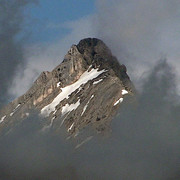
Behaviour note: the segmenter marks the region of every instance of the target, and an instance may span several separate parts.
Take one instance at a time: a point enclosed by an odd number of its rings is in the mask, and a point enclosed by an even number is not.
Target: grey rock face
[[[111,53],[109,49],[101,40],[94,38],[88,38],[80,41],[78,45],[73,45],[65,56],[61,64],[56,67],[52,72],[42,72],[31,88],[22,96],[12,102],[2,109],[0,111],[0,134],[8,131],[31,115],[31,114],[35,109],[43,120],[42,131],[50,130],[59,133],[61,130],[62,126],[65,127],[68,133],[73,136],[77,136],[84,128],[91,127],[99,132],[109,129],[109,126],[112,119],[121,105],[125,96],[132,95],[133,93],[133,86],[127,74],[125,65],[120,65],[117,59]]]

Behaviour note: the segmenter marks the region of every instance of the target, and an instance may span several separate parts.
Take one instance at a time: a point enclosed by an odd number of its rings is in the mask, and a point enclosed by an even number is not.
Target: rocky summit
[[[89,127],[96,130],[98,132],[102,132],[109,128],[111,121],[117,112],[126,97],[133,94],[133,86],[127,73],[126,66],[119,64],[117,58],[113,56],[109,48],[100,39],[92,38],[82,39],[77,45],[72,45],[72,46],[65,56],[61,64],[59,65],[51,72],[46,71],[41,73],[30,89],[26,93],[9,104],[0,110],[0,133],[3,134],[11,131],[19,124],[33,115],[35,111],[41,119],[42,125],[40,130],[45,132],[50,130],[57,133],[61,131],[64,127],[70,136],[75,137],[83,130]]]

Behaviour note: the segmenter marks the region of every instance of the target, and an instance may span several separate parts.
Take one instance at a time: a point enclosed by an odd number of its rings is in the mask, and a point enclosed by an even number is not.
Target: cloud
[[[180,112],[179,96],[177,92],[177,79],[180,55],[178,50],[180,41],[179,26],[179,5],[178,0],[167,1],[153,0],[144,0],[124,1],[112,0],[111,2],[105,0],[97,2],[98,9],[96,14],[92,17],[83,18],[74,22],[67,23],[64,26],[71,29],[71,33],[64,38],[48,44],[37,44],[27,48],[26,53],[27,60],[25,68],[20,70],[15,77],[13,85],[10,91],[14,96],[18,96],[31,86],[32,81],[41,71],[50,70],[60,63],[71,44],[76,43],[82,38],[90,36],[95,36],[104,40],[118,58],[122,62],[128,66],[128,71],[136,86],[138,86],[136,82],[141,82],[141,90],[137,96],[137,100],[134,104],[124,101],[118,115],[112,122],[112,134],[110,138],[106,139],[102,137],[95,137],[85,145],[75,151],[71,143],[58,138],[37,137],[34,133],[30,124],[16,135],[2,141],[1,144],[5,145],[0,150],[0,154],[4,154],[0,161],[1,177],[20,177],[32,175],[32,179],[35,177],[43,177],[49,175],[51,179],[58,179],[59,174],[71,174],[73,178],[82,179],[150,179],[179,179],[180,139],[180,123],[179,122]],[[35,126],[32,127],[37,127],[37,118],[34,116]],[[158,60],[163,56],[167,57],[167,60]],[[22,166],[26,167],[26,172],[22,171]],[[28,136],[23,132],[29,132]]]
[[[21,33],[24,26],[24,14],[23,12],[26,6],[31,3],[36,1],[19,0],[7,1],[0,0],[0,13],[1,11],[0,20],[0,69],[0,82],[1,86],[0,91],[0,106],[8,101],[7,94],[8,87],[9,87],[11,83],[15,73],[17,66],[24,63],[23,44],[23,39],[17,36]]]
[[[178,101],[179,97],[176,92],[175,75],[171,66],[165,61],[160,61],[152,70],[143,84],[143,89],[137,98],[138,102],[137,106],[125,105],[120,111],[119,117],[114,121],[114,125],[115,133],[113,138],[116,137],[114,141],[118,143],[114,147],[113,152],[119,153],[119,157],[116,156],[119,169],[119,176],[123,179],[162,179],[175,178],[176,174],[179,170],[178,162],[180,149],[179,136],[180,135],[179,130],[180,126],[179,119],[179,111],[180,105]]]
[[[57,40],[52,42],[34,44],[30,46],[27,46],[25,50],[25,58],[26,60],[25,67],[19,67],[13,81],[12,85],[9,90],[9,94],[15,98],[21,95],[27,91],[32,85],[33,82],[38,76],[42,71],[52,71],[55,67],[61,63],[65,55],[70,48],[72,44],[76,44],[82,39],[87,37],[91,37],[95,36],[95,33],[91,27],[92,27],[92,21],[93,17],[89,16],[83,18],[76,21],[67,22],[63,24],[54,26],[55,25],[50,25],[54,28],[61,26],[63,28],[70,30],[70,33],[63,38],[58,38],[57,36]]]
[[[101,1],[97,0],[96,3],[97,9],[95,13],[90,16],[84,17],[75,21],[67,22],[63,24],[50,24],[45,28],[64,28],[70,31],[64,38],[60,38],[55,41],[51,42],[35,44],[26,48],[26,65],[24,69],[19,68],[9,92],[13,97],[17,97],[22,94],[31,86],[33,82],[41,72],[46,70],[51,71],[54,67],[60,63],[70,47],[73,43],[77,44],[82,39],[88,37],[96,37],[101,39],[109,46],[113,53],[119,60],[119,61],[127,66],[128,72],[137,89],[141,90],[142,82],[142,78],[146,77],[147,73],[146,72],[153,67],[160,58],[166,57],[171,64],[176,68],[174,70],[177,74],[177,85],[180,78],[180,60],[179,62],[180,54],[179,50],[180,34],[180,27],[179,20],[180,16],[179,7],[180,5],[178,0],[168,1],[140,0],[130,1],[132,0],[125,1],[113,0],[110,2],[106,0]],[[179,95],[180,93],[180,84],[179,86]]]
[[[142,92],[137,95],[137,100],[133,102],[125,98],[117,116],[112,122],[112,134],[107,138],[100,135],[91,134],[94,137],[88,142],[77,149],[74,148],[78,140],[67,140],[63,130],[65,130],[62,126],[59,136],[54,136],[54,134],[39,134],[38,130],[41,125],[42,120],[35,114],[30,117],[25,121],[12,130],[9,134],[0,139],[1,146],[0,153],[4,155],[0,157],[0,177],[5,179],[12,178],[17,179],[21,178],[38,179],[44,178],[49,179],[102,179],[106,180],[113,179],[122,179],[133,180],[145,179],[149,180],[156,179],[161,179],[165,180],[172,179],[179,179],[179,172],[180,168],[179,164],[180,152],[180,124],[179,120],[180,114],[180,104],[178,100],[179,97],[176,92],[174,69],[168,64],[166,60],[160,60],[157,64],[151,71],[143,82],[142,88]],[[84,132],[90,133],[85,128]],[[82,136],[83,132],[76,137]]]
[[[35,113],[28,118],[20,124],[11,130],[11,132],[0,138],[0,142],[4,144],[3,145],[0,150],[0,152],[4,155],[0,157],[0,169],[1,173],[0,175],[0,179],[19,179],[53,179],[77,179],[76,169],[71,165],[73,161],[69,157],[73,151],[72,145],[64,140],[62,136],[60,137],[55,137],[51,135],[42,135],[41,133],[37,132],[41,126],[42,119]]]
[[[163,57],[167,57],[168,61],[175,66],[180,78],[180,60],[179,62],[180,56],[179,48],[180,44],[180,25],[179,21],[180,15],[180,5],[178,0],[174,0],[170,1],[166,0],[163,1],[159,0],[129,0],[125,1],[119,0],[112,0],[111,2],[106,0],[97,0],[97,10],[96,21],[94,21],[94,26],[97,29],[98,37],[104,40],[110,48],[114,54],[119,58],[120,62],[122,62],[128,66],[128,72],[135,83],[135,84],[139,83],[137,81],[148,69],[153,67],[158,60]]]

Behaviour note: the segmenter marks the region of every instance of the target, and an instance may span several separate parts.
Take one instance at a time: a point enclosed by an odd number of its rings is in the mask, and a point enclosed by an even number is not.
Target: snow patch
[[[102,79],[99,80],[94,82],[93,81],[93,85],[95,85],[101,82],[102,81],[104,80]]]
[[[115,105],[113,106],[117,106],[116,105],[123,102],[123,98],[121,98],[113,104]]]
[[[128,90],[127,92],[124,88],[122,91],[122,95],[128,94]]]
[[[72,84],[63,88],[61,88],[62,92],[57,96],[55,98],[52,102],[43,108],[41,110],[41,114],[46,117],[48,117],[51,112],[55,111],[55,107],[63,100],[66,98],[68,99],[70,94],[76,90],[83,84],[87,83],[88,81],[93,79],[97,77],[101,74],[107,71],[103,69],[104,70],[98,71],[98,69],[91,69],[91,71],[86,71],[80,76],[79,80]]]
[[[118,104],[123,102],[123,98],[122,97],[114,103],[114,107],[115,106]],[[128,91],[124,89],[122,91],[122,95],[128,94]]]
[[[82,87],[79,87],[78,92],[75,94],[78,94],[82,89]]]
[[[61,123],[60,128],[62,126],[65,120],[68,116],[70,112],[68,112],[68,113],[63,119]]]
[[[9,114],[11,115],[9,116],[13,116],[14,112],[13,112]]]
[[[83,141],[74,148],[76,149],[78,148],[89,141],[93,138],[93,136],[89,136],[91,137],[88,137]]]
[[[6,115],[4,116],[0,119],[0,123],[2,123],[6,117]]]
[[[84,105],[83,111],[81,115],[82,116],[86,110],[90,101],[94,96],[93,94],[91,97],[85,106]]]
[[[11,116],[15,115],[14,114],[18,109],[21,104],[18,104],[15,108],[10,115]]]
[[[57,85],[57,87],[60,87],[61,86],[61,82],[58,82]]]
[[[79,100],[74,104],[70,104],[72,105],[66,104],[66,105],[62,107],[62,115],[63,115],[76,109],[80,104],[80,100]]]
[[[75,123],[73,123],[68,130],[68,132],[71,131],[72,127],[73,129],[74,124]]]

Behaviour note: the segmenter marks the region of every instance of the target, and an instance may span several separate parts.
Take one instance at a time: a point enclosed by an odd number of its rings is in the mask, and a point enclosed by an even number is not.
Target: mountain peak
[[[126,96],[131,94],[133,87],[128,75],[127,74],[125,65],[119,64],[117,58],[113,56],[110,50],[103,41],[95,38],[87,38],[82,40],[76,45],[72,45],[70,49],[65,56],[61,64],[59,65],[51,72],[43,71],[30,89],[22,96],[15,100],[0,111],[0,130],[4,127],[11,129],[12,127],[26,119],[31,113],[33,111],[39,112],[39,114],[44,120],[42,126],[42,131],[53,130],[57,132],[61,129],[62,125],[66,127],[68,134],[75,136],[83,129],[89,126],[95,128],[99,133],[109,128],[109,124]]]
[[[82,40],[78,43],[77,47],[80,53],[83,54],[89,53],[90,54],[93,56],[96,54],[100,54],[104,56],[104,55],[108,54],[111,55],[111,53],[109,49],[103,41],[99,39],[95,38],[86,38]]]

